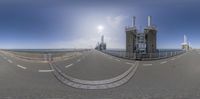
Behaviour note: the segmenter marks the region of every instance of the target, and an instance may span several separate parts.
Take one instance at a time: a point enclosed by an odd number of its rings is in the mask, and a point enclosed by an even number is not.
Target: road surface
[[[62,82],[54,76],[54,71],[48,63],[37,63],[19,60],[13,57],[0,53],[0,99],[199,99],[200,97],[200,50],[193,50],[184,54],[166,59],[150,61],[140,61],[137,69],[133,76],[129,80],[123,84],[117,87],[105,89],[87,89],[75,88],[67,85]],[[96,81],[100,80],[111,79],[118,76],[122,74],[131,68],[137,61],[122,59],[107,55],[97,51],[91,50],[92,51],[85,52],[80,56],[69,59],[64,61],[60,61],[52,63],[57,67],[65,74],[75,78],[83,80]]]

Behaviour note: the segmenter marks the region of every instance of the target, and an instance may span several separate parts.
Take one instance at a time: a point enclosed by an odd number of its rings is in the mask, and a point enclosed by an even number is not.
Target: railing
[[[107,50],[106,50],[103,50],[102,52],[110,55],[122,58],[137,60],[148,60],[161,59],[171,57],[178,55],[179,55],[186,52],[185,50],[179,50],[159,51],[155,53],[148,53],[144,54],[138,53],[132,53],[124,51]]]
[[[11,51],[0,51],[3,53],[17,58],[20,59],[28,61],[41,62],[55,61],[64,60],[70,57],[80,55],[82,55],[80,54],[86,51],[88,51],[91,49],[83,49],[85,50],[81,50],[67,51],[60,54],[62,55],[57,55],[56,52],[46,52],[42,54],[41,52],[40,55],[35,56],[34,55],[36,54],[27,52],[25,52],[31,55],[28,55],[20,54],[24,52],[19,53],[21,52],[15,53]],[[33,55],[34,57],[30,57]]]

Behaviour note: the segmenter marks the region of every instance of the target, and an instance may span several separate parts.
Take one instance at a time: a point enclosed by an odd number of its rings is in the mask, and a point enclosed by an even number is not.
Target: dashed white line
[[[10,63],[12,63],[14,62],[10,60],[10,59],[6,60]]]
[[[152,66],[152,64],[143,64],[143,66]]]
[[[52,70],[38,70],[38,72],[51,72],[55,70],[50,69]]]
[[[168,62],[166,61],[164,61],[159,64],[164,64]]]
[[[113,59],[113,57],[109,56],[110,59]]]
[[[121,61],[119,59],[115,59],[117,61]]]
[[[175,60],[177,58],[171,58],[173,59],[169,59],[171,60]]]
[[[77,62],[80,62],[81,60],[82,59],[78,59]]]
[[[19,65],[16,66],[23,69],[28,69],[26,67]]]
[[[72,66],[74,64],[70,64],[66,66],[64,67],[67,68],[68,68]]]
[[[126,64],[133,65],[133,63],[127,62],[126,63]]]

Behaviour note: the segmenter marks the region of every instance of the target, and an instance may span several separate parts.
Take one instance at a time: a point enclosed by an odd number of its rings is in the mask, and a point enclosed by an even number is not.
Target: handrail
[[[106,50],[105,50],[101,51],[101,52],[114,56],[122,58],[131,59],[137,59],[144,60],[148,59],[146,60],[161,59],[171,57],[178,55],[179,55],[186,52],[185,50],[179,50],[169,51],[165,51],[161,52],[161,51],[154,53],[144,53],[146,54],[138,53],[132,53],[124,51],[107,50]]]

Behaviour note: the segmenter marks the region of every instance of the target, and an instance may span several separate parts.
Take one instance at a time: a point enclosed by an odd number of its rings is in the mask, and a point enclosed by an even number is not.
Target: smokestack
[[[103,44],[104,42],[104,36],[102,34],[101,41]]]
[[[153,17],[149,16],[148,17],[148,26],[151,26],[151,21],[152,19],[151,18]]]
[[[135,25],[135,22],[136,18],[134,15],[132,18],[132,27],[136,26]]]
[[[187,38],[186,34],[185,36],[184,34],[184,44],[187,44],[188,43]]]

